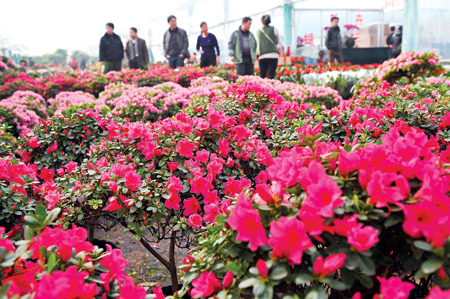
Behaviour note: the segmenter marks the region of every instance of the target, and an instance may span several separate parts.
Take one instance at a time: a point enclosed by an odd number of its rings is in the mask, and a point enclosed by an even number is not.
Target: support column
[[[286,51],[288,46],[290,46],[291,50],[291,54],[295,54],[295,46],[293,42],[293,26],[292,22],[293,18],[292,15],[294,12],[293,7],[293,3],[292,5],[291,0],[283,0],[284,16],[284,43],[285,49]]]
[[[418,23],[418,0],[405,0],[403,28],[402,45],[402,51],[417,51]]]
[[[221,46],[221,50],[222,49],[220,57],[221,63],[223,63],[227,61],[229,57],[228,54],[228,41],[230,37],[231,33],[230,24],[229,26],[230,17],[230,13],[229,0],[223,0],[223,11],[224,29],[224,33],[225,37],[223,46],[222,44]]]

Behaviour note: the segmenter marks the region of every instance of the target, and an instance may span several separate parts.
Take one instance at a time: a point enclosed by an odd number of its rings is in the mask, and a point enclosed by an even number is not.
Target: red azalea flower
[[[108,201],[109,203],[110,204],[103,209],[111,212],[114,211],[124,208],[118,203],[117,198],[117,197],[113,196],[115,197],[110,197]]]
[[[177,193],[171,193],[171,194],[170,198],[165,201],[165,206],[170,209],[179,210],[180,208],[180,204],[181,200]]]
[[[48,152],[49,154],[57,150],[58,146],[58,144],[55,140],[55,143],[51,146],[48,148]]]
[[[54,169],[50,170],[44,167],[43,169],[42,167],[41,173],[38,177],[42,179],[46,182],[52,181],[54,177],[55,171]]]
[[[332,274],[333,273],[338,269],[344,265],[346,257],[346,254],[334,254],[336,255],[331,255],[327,257],[324,261],[322,256],[317,257],[315,262],[314,265],[314,275],[318,276],[322,278]]]
[[[226,158],[228,154],[231,150],[231,147],[229,145],[229,141],[226,139],[223,139],[219,140],[219,147],[217,151],[221,157]]]
[[[268,274],[268,269],[265,261],[261,259],[259,259],[256,265],[256,267],[260,276],[264,279],[267,278]]]
[[[185,211],[184,209],[183,215],[188,216],[195,214],[201,211],[199,202],[198,201],[198,200],[193,197],[188,199],[183,202]]]
[[[41,144],[36,137],[31,137],[28,141],[28,145],[29,145],[34,149],[40,146]]]
[[[178,167],[178,162],[167,162],[170,172],[173,173]]]
[[[230,288],[234,281],[233,273],[230,269],[226,274],[223,279],[223,285],[224,289],[228,290]]]
[[[177,152],[181,155],[188,158],[193,158],[193,152],[195,145],[189,142],[190,141],[186,139],[183,141],[178,141],[176,149]]]

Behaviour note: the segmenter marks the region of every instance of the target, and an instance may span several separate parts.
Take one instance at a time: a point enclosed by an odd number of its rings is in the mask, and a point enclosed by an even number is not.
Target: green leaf
[[[269,276],[271,280],[281,280],[288,276],[288,272],[283,264],[279,264],[281,265],[276,266],[271,272]]]
[[[442,266],[443,262],[442,260],[429,260],[421,264],[421,270],[426,274],[430,274],[435,272]]]
[[[422,250],[427,251],[433,251],[433,246],[428,243],[424,241],[418,240],[413,242],[414,246]]]
[[[7,293],[10,287],[11,282],[9,281],[5,283],[0,289],[0,298],[6,298]]]
[[[41,227],[41,223],[35,218],[27,215],[27,216],[24,217],[24,219],[27,225],[33,230],[39,229]]]
[[[40,223],[43,223],[45,221],[47,214],[47,212],[44,206],[40,204],[36,206],[36,217]]]
[[[337,289],[335,290],[343,291],[347,289],[346,285],[342,282],[337,280],[331,279],[324,283],[328,284],[331,288]]]
[[[375,267],[371,259],[367,257],[360,254],[358,254],[358,264],[363,273],[369,276],[371,276],[375,275]]]
[[[240,271],[240,267],[235,263],[237,262],[228,261],[227,264],[227,268],[233,272],[234,274],[238,274]]]
[[[364,287],[369,288],[369,289],[373,287],[373,280],[368,276],[362,273],[359,274],[356,272],[354,273],[356,277]]]
[[[242,289],[244,289],[254,285],[254,284],[258,282],[259,281],[255,278],[250,278],[245,280],[244,280],[239,284],[239,288]]]
[[[305,273],[300,273],[295,279],[296,284],[304,284],[309,282],[313,280],[314,278],[313,276]]]
[[[326,299],[327,297],[327,295],[324,289],[320,286],[316,285],[308,292],[305,298],[306,299]]]
[[[54,253],[51,253],[48,259],[47,266],[47,273],[51,274],[52,270],[56,265],[56,257]]]
[[[45,226],[54,221],[54,219],[58,216],[61,211],[61,209],[59,208],[55,208],[51,211],[50,211],[46,218],[45,223],[44,221]]]

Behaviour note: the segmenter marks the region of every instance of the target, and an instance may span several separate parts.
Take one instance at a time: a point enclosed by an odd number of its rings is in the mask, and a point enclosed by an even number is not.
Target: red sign
[[[305,45],[313,45],[313,33],[307,33],[304,35],[304,39]]]
[[[385,0],[382,9],[385,11],[393,11],[400,10],[404,9],[405,4],[405,0]]]

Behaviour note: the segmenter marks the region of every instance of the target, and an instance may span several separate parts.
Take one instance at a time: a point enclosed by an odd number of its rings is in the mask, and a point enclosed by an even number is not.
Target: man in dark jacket
[[[132,27],[130,30],[130,36],[131,38],[128,42],[127,40],[125,52],[126,53],[130,68],[139,69],[146,69],[149,62],[149,55],[145,40],[138,37],[136,28]]]
[[[84,57],[83,56],[79,57],[81,58],[80,65],[79,63],[79,67],[81,70],[85,70],[86,68],[86,61]]]
[[[114,23],[106,23],[106,31],[105,35],[101,38],[100,43],[100,53],[99,62],[105,62],[106,66],[104,72],[106,73],[113,70],[117,71],[121,71],[122,63],[124,56],[124,51],[123,44],[120,37],[114,33]]]
[[[328,29],[325,42],[325,46],[326,46],[329,52],[329,62],[331,63],[335,62],[335,58],[336,59],[338,63],[343,64],[344,62],[342,54],[342,40],[340,32],[340,29],[338,25],[339,21],[339,17],[333,17],[331,20],[331,27]]]
[[[252,23],[252,19],[248,17],[244,17],[241,25],[237,30],[233,32],[231,36],[228,44],[229,48],[229,53],[232,62],[234,62],[236,69],[236,73],[239,75],[254,75],[254,63],[256,55],[257,43],[256,39],[252,33],[250,32],[250,28]]]
[[[186,31],[182,29],[177,27],[177,20],[175,16],[172,15],[167,18],[170,28],[165,32],[163,40],[164,55],[168,60],[171,69],[175,69],[175,68],[184,66],[184,59],[190,57],[188,49],[189,43]]]
[[[388,57],[389,59],[392,58],[393,39],[393,36],[395,32],[395,28],[396,27],[392,26],[390,28],[390,33],[386,38],[386,43],[389,49],[388,50]]]
[[[402,26],[399,26],[396,31],[392,38],[393,46],[392,50],[392,54],[393,58],[395,58],[401,53],[402,49]]]

